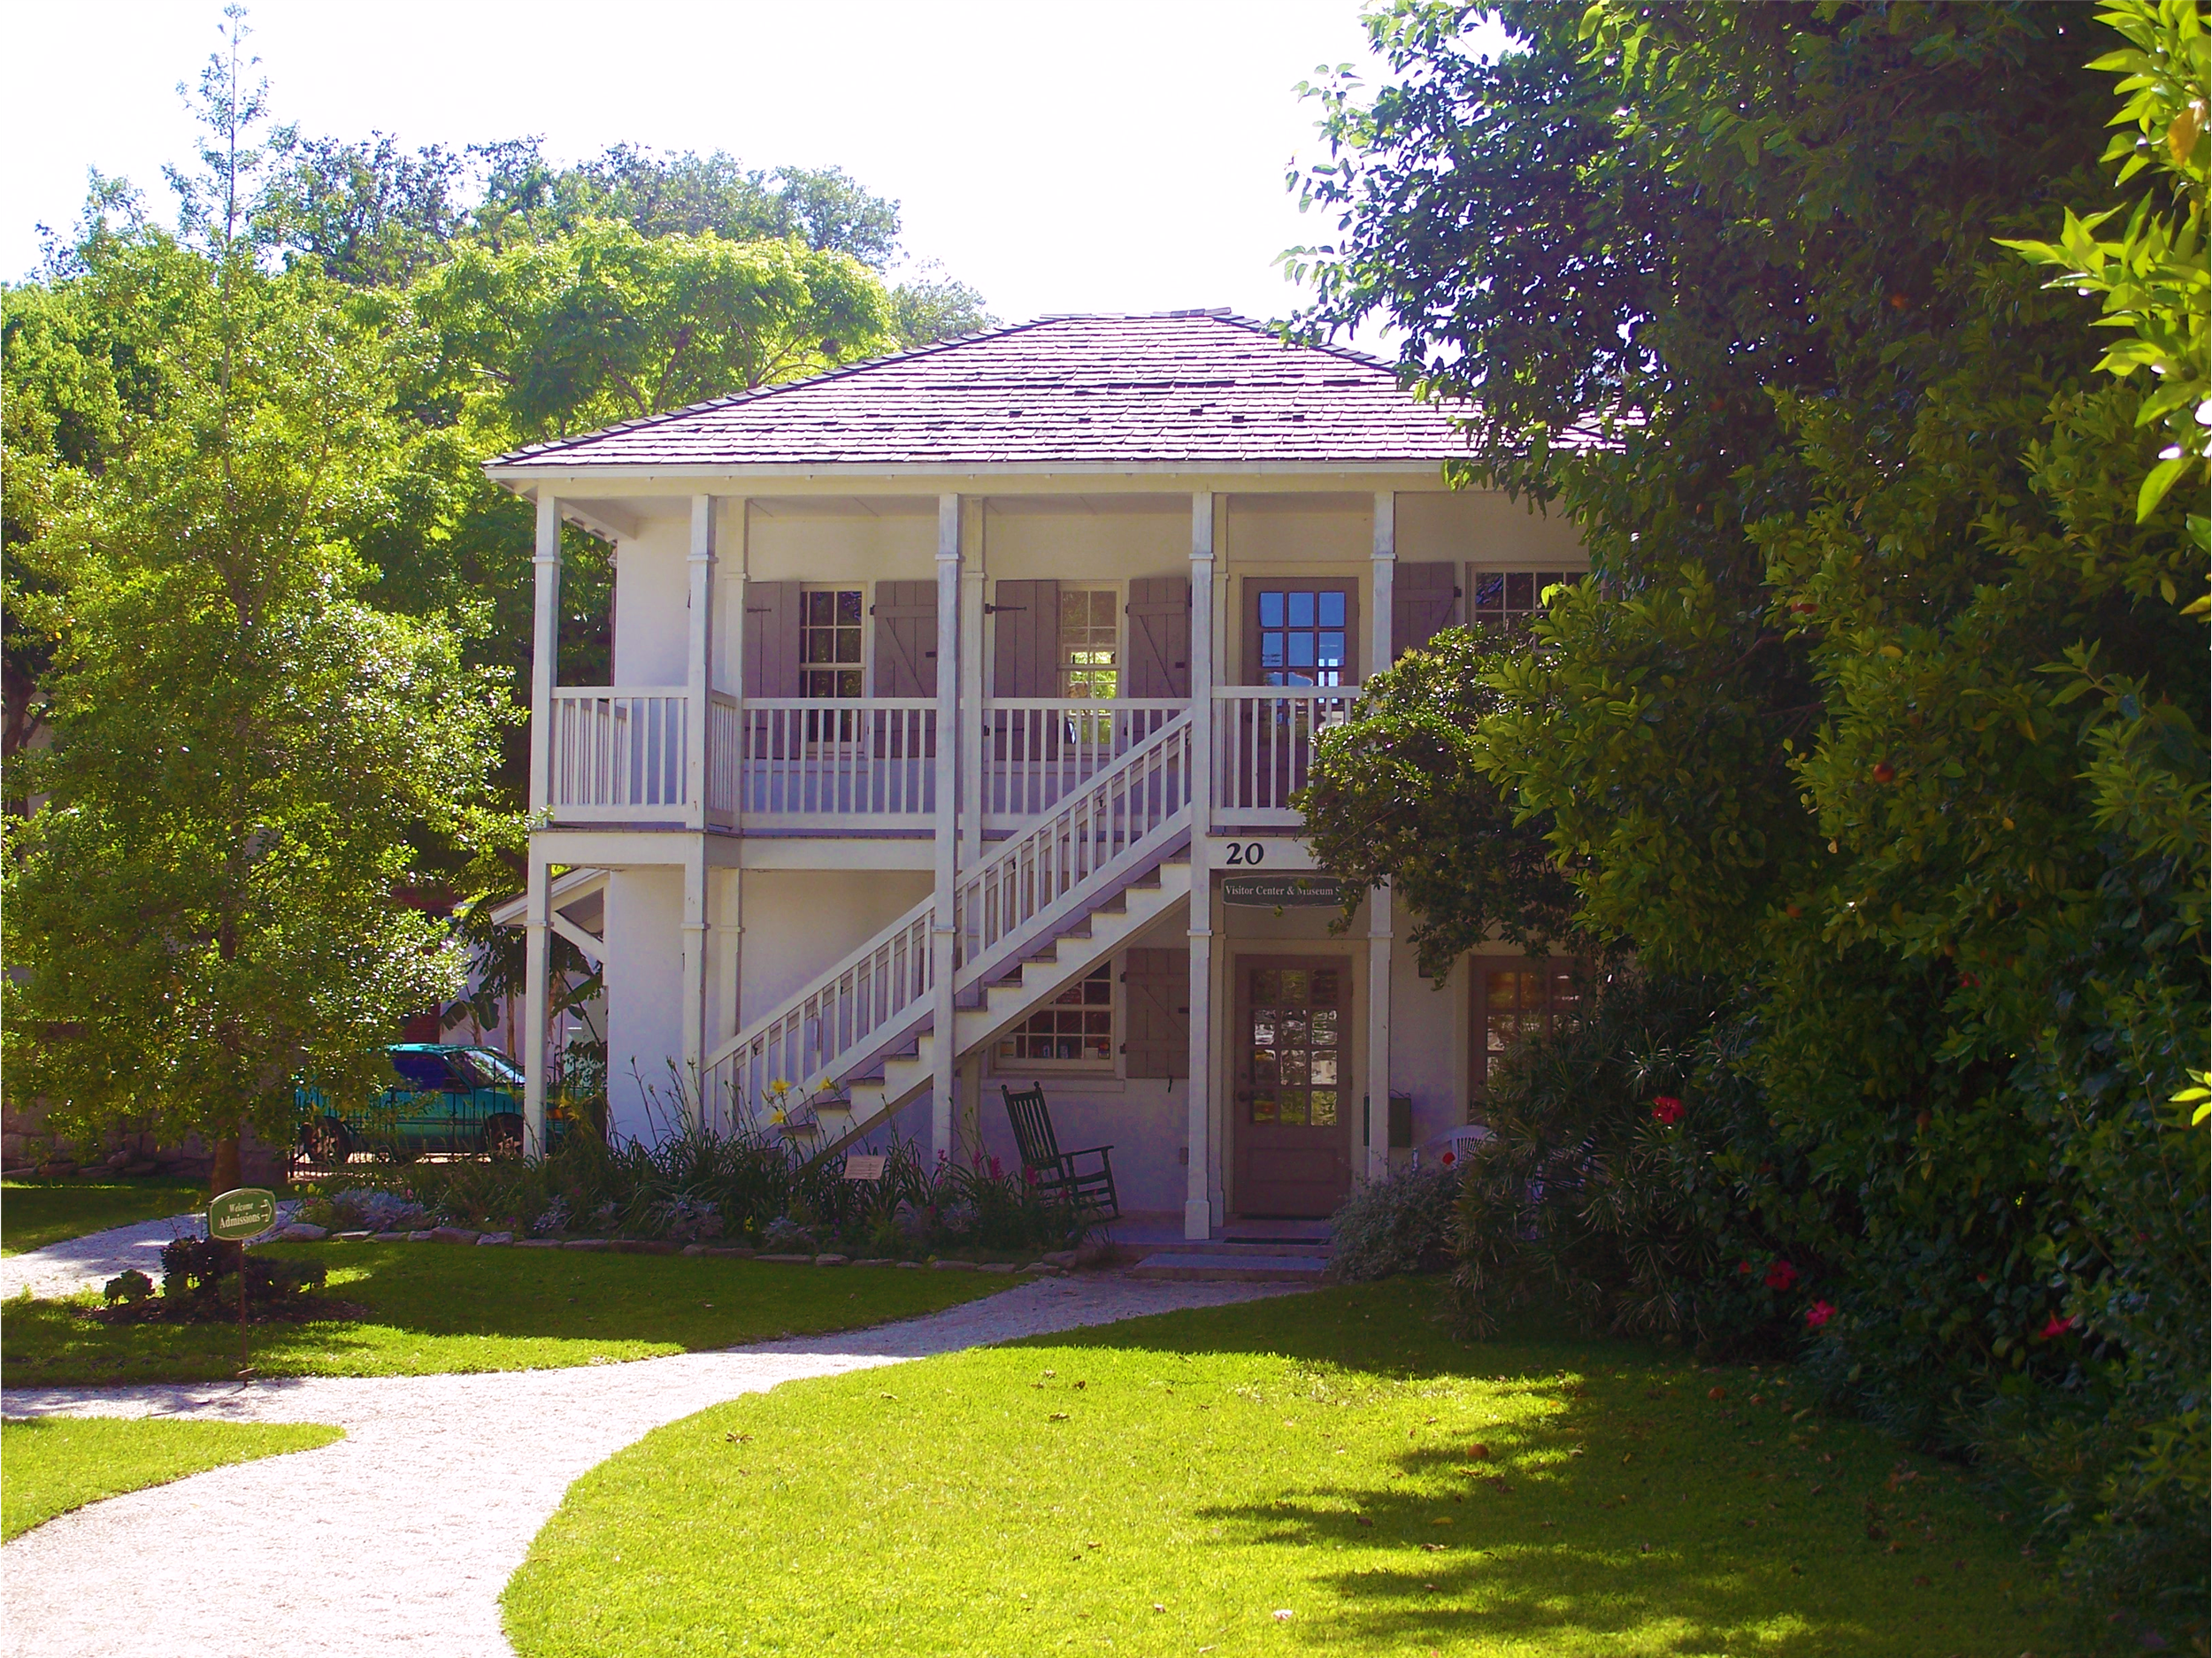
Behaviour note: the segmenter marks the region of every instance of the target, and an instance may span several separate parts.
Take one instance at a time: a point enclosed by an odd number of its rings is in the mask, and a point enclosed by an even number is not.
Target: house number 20
[[[1259,865],[1263,862],[1265,850],[1263,843],[1256,841],[1241,843],[1231,841],[1226,845],[1227,856],[1226,861],[1229,865]]]

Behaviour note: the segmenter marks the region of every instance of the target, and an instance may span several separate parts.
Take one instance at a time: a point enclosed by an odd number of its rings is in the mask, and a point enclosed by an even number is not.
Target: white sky
[[[1285,314],[1297,296],[1271,261],[1286,247],[1326,237],[1328,222],[1298,211],[1283,182],[1290,158],[1317,155],[1313,111],[1292,89],[1323,65],[1368,60],[1356,0],[547,0],[524,8],[464,0],[387,0],[371,8],[311,0],[258,0],[249,19],[277,119],[346,139],[384,129],[411,146],[542,134],[555,160],[578,159],[614,142],[732,153],[749,165],[837,165],[902,205],[906,250],[981,289],[993,312],[1008,321],[1052,311],[1146,311],[1225,304],[1260,319]],[[190,157],[194,134],[176,91],[218,44],[215,0],[104,0],[104,4],[16,6],[8,33],[16,71],[0,111],[0,274],[27,273],[38,260],[37,223],[65,230],[76,219],[88,166],[133,180],[165,220],[174,211],[159,165]]]

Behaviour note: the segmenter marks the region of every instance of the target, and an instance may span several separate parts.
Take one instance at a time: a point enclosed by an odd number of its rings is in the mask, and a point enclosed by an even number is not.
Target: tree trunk
[[[214,1141],[212,1166],[210,1176],[210,1198],[237,1187],[241,1182],[241,1138],[234,1133]]]

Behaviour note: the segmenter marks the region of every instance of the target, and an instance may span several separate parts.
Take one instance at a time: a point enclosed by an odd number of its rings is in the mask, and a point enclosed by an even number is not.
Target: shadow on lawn
[[[1273,1501],[1202,1507],[1197,1515],[1244,1543],[1297,1552],[1308,1583],[1336,1596],[1335,1616],[1302,1631],[1314,1646],[1422,1653],[1472,1639],[1565,1653],[1624,1643],[1634,1650],[1709,1654],[1755,1642],[1762,1654],[1942,1655],[2052,1651],[2053,1608],[2011,1537],[1982,1511],[1959,1476],[1857,1424],[1823,1418],[1774,1371],[1705,1371],[1663,1347],[1575,1339],[1558,1329],[1527,1324],[1496,1342],[1463,1344],[1431,1316],[1409,1316],[1408,1296],[1435,1307],[1434,1289],[1400,1281],[1314,1298],[1308,1318],[1271,1321],[1257,1343],[1259,1309],[1244,1306],[1195,1319],[1148,1320],[1047,1339],[1054,1346],[1217,1356],[1265,1353],[1299,1362],[1317,1435],[1374,1409],[1390,1411],[1390,1432],[1419,1435],[1363,1480],[1301,1480],[1291,1468]],[[1480,1409],[1506,1418],[1493,1422],[1452,1395],[1457,1383],[1484,1383]],[[1329,1569],[1328,1555],[1345,1551],[1385,1562]],[[1363,1327],[1388,1329],[1387,1344],[1362,1339]]]

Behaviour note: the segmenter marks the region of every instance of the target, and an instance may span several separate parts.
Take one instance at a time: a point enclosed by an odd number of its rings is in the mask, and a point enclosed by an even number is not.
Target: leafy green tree
[[[2166,1101],[2204,1062],[2204,648],[2177,599],[2203,579],[2183,498],[2154,485],[2183,408],[2104,376],[2080,305],[2006,249],[2115,188],[2093,174],[2110,83],[2081,66],[2113,38],[2081,9],[2039,4],[1803,7],[1523,4],[1500,8],[1522,49],[1487,63],[1463,48],[1471,8],[1406,0],[1375,19],[1391,82],[1318,88],[1335,154],[1302,180],[1309,202],[1340,216],[1338,240],[1294,257],[1317,286],[1314,332],[1383,314],[1402,330],[1407,377],[1463,406],[1473,451],[1456,476],[1534,496],[1580,528],[1600,579],[1559,594],[1525,654],[1482,676],[1498,701],[1463,745],[1525,824],[1546,824],[1586,928],[1631,947],[1655,973],[1732,979],[1740,1032],[1685,1096],[1693,1133],[1747,1080],[1818,1199],[1780,1227],[1832,1274],[1807,1356],[1839,1396],[1914,1439],[2008,1456],[2039,1480],[2047,1524],[2083,1547],[2084,1583],[2202,1592],[2202,1521],[2154,1472],[2195,1466],[2205,1317],[2203,1145],[2171,1135]],[[2116,182],[2137,255],[2171,300],[2202,292],[2189,188],[2135,167]],[[2190,103],[2188,11],[2131,0],[2112,8]],[[2186,357],[2190,333],[2141,277],[2112,317]],[[2140,105],[2123,119],[2176,162],[2201,152],[2178,107]],[[1461,832],[1432,809],[1402,838]]]
[[[228,177],[198,183],[198,249],[142,226],[86,248],[82,269],[9,311],[11,349],[45,349],[87,391],[40,407],[85,412],[9,457],[27,472],[12,559],[43,582],[10,595],[53,653],[43,685],[53,741],[12,768],[11,844],[4,879],[6,1086],[15,1098],[43,1100],[58,1129],[91,1138],[122,1117],[173,1140],[195,1132],[216,1145],[215,1187],[235,1183],[240,1125],[288,1139],[296,1077],[345,1090],[368,1082],[398,1021],[457,989],[464,964],[442,924],[407,900],[426,841],[481,854],[510,832],[484,787],[504,705],[495,679],[462,662],[469,616],[400,615],[365,603],[360,526],[403,510],[420,465],[419,428],[396,408],[396,365],[423,348],[402,311],[331,285],[319,272],[262,272],[234,206],[247,146],[234,141],[252,104],[239,95],[238,17],[232,13],[231,51],[211,73],[205,112]],[[128,350],[102,319],[129,314]]]

